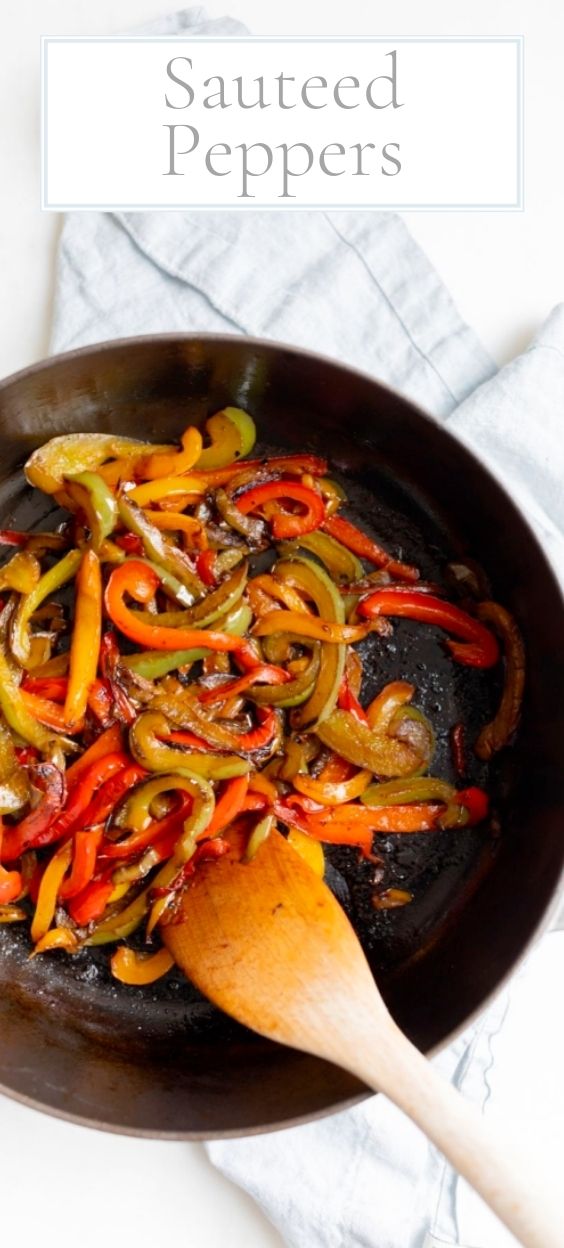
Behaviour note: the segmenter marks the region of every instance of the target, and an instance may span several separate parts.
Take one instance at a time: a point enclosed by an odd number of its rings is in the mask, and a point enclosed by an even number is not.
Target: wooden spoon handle
[[[346,1065],[368,1085],[383,1092],[411,1118],[442,1152],[451,1164],[472,1186],[526,1248],[562,1248],[564,1241],[564,1209],[547,1190],[538,1172],[538,1164],[532,1156],[526,1157],[512,1142],[502,1138],[490,1124],[486,1125],[477,1108],[441,1077],[391,1020],[389,1027],[383,1028],[381,1018],[377,1044],[355,1045],[354,1064],[347,1060]],[[337,1060],[344,1064],[342,1053]]]

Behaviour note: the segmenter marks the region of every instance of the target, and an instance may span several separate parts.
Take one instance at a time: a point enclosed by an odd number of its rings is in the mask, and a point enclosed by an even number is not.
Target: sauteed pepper
[[[350,847],[351,871],[359,849],[379,873],[374,909],[399,909],[418,891],[386,886],[387,838],[409,834],[456,836],[461,827],[488,831],[489,795],[475,784],[471,749],[460,762],[463,723],[452,724],[456,764],[467,786],[459,791],[437,767],[429,774],[436,741],[431,720],[419,707],[418,670],[398,649],[393,676],[387,674],[389,619],[405,616],[443,628],[453,657],[477,671],[458,679],[486,680],[503,644],[506,683],[498,711],[477,737],[475,752],[483,759],[506,743],[516,729],[523,681],[523,651],[516,625],[504,608],[481,600],[477,584],[470,613],[441,597],[440,583],[416,585],[419,569],[393,556],[342,514],[347,494],[320,456],[297,454],[248,459],[256,434],[249,414],[228,407],[210,416],[203,432],[189,425],[176,445],[156,446],[107,434],[54,439],[29,458],[26,475],[72,514],[59,533],[0,532],[0,541],[17,549],[0,572],[0,865],[0,922],[24,922],[30,910],[33,953],[71,957],[85,947],[127,941],[144,923],[146,936],[158,943],[159,924],[173,919],[176,902],[204,862],[229,853],[248,861],[277,824],[313,871],[323,875],[333,845]],[[114,977],[140,990],[171,969],[171,958],[157,943],[149,953],[120,944],[111,961]]]

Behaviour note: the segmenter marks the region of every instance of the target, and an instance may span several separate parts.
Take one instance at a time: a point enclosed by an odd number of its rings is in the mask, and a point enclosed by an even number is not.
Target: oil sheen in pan
[[[450,916],[463,903],[491,854],[492,841],[486,824],[476,829],[375,837],[375,849],[385,858],[385,885],[409,890],[414,901],[399,910],[376,911],[372,903],[375,867],[352,847],[326,847],[327,879],[351,919],[380,983],[384,983],[439,937]],[[138,1014],[140,1031],[164,1042],[189,1028],[191,1040],[218,1041],[239,1029],[212,1007],[178,971],[147,988],[127,988],[110,977],[108,948],[87,949],[72,957],[47,957],[28,962],[29,944],[23,926],[0,927],[0,952],[5,970],[19,980],[23,1000],[30,994],[86,1032],[101,1032],[127,1010],[131,1045],[131,1010]],[[437,737],[432,773],[456,783],[449,745],[449,730],[458,721],[465,723],[468,746],[468,782],[491,787],[487,767],[475,758],[470,745],[494,709],[499,695],[499,675],[457,665],[445,650],[443,633],[408,620],[396,621],[390,638],[371,635],[360,646],[364,666],[363,701],[370,700],[387,681],[406,678],[416,686],[415,704],[429,717]],[[396,554],[420,566],[422,577],[443,584],[446,562],[461,552],[437,520],[402,487],[383,475],[366,489],[350,477],[333,473],[342,482],[349,500],[348,515]],[[43,496],[27,487],[20,473],[0,485],[0,523],[5,527],[33,529],[54,527],[64,515]],[[257,447],[258,453],[273,454],[285,448]],[[142,930],[133,942],[144,948]]]

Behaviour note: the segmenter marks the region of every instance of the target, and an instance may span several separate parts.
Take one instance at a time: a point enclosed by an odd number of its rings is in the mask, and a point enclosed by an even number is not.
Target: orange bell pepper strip
[[[343,517],[336,515],[331,515],[326,518],[322,526],[325,531],[358,556],[378,567],[385,568],[390,574],[398,579],[413,582],[419,579],[419,572],[416,567],[396,560],[382,547],[376,542]]]
[[[138,953],[122,944],[113,954],[111,960],[111,971],[114,978],[127,985],[136,986],[148,985],[163,977],[175,964],[174,959],[167,949],[163,947],[155,953],[151,954]]]
[[[310,609],[304,600],[293,586],[280,581],[273,575],[266,573],[255,576],[248,586],[249,591],[252,586],[255,590],[262,591],[271,598],[277,599],[288,609],[295,612],[311,613]]]
[[[89,691],[96,677],[101,637],[102,615],[102,585],[100,560],[93,550],[88,549],[84,553],[76,578],[76,590],[74,624],[70,650],[69,678],[64,707],[67,730],[72,731],[83,721],[86,710]]]
[[[296,634],[324,642],[337,644],[358,642],[365,637],[370,629],[365,625],[349,625],[330,622],[319,617],[286,610],[274,610],[266,614],[253,626],[252,633],[258,637],[268,636],[279,632]]]
[[[325,806],[338,806],[351,801],[360,796],[370,784],[373,773],[363,768],[349,779],[331,783],[320,778],[315,779],[307,775],[298,773],[293,780],[294,788],[300,793]]]
[[[189,471],[200,457],[202,450],[202,437],[200,431],[193,426],[189,426],[182,435],[181,440],[182,450],[169,453],[162,452],[143,457],[136,465],[136,476],[145,480],[153,480],[169,476],[175,476]]]
[[[31,938],[34,945],[42,939],[49,929],[54,917],[59,888],[72,859],[72,843],[69,839],[58,849],[47,866],[41,880],[35,911],[31,926]]]
[[[452,633],[463,641],[453,641],[449,638],[446,643],[454,658],[462,664],[480,668],[489,668],[498,662],[500,652],[497,638],[483,623],[452,603],[432,595],[415,590],[407,591],[402,587],[390,586],[376,591],[361,601],[358,608],[359,614],[370,619],[385,616],[409,618],[433,625]]]
[[[381,733],[388,731],[397,710],[411,701],[415,693],[415,686],[405,681],[394,681],[388,683],[375,697],[367,708],[366,713],[369,726],[376,732]]]
[[[249,781],[248,775],[243,775],[227,781],[219,798],[216,803],[212,818],[205,832],[207,838],[213,837],[224,830],[240,813],[244,805],[247,796]]]
[[[52,928],[38,941],[30,957],[32,958],[40,954],[56,949],[62,949],[68,953],[76,952],[79,946],[79,942],[75,933],[69,928],[62,927],[60,928]]]
[[[98,736],[91,746],[67,769],[66,774],[67,787],[70,791],[92,764],[106,756],[121,751],[122,747],[122,730],[120,724],[113,724]]]
[[[226,633],[197,629],[188,629],[159,626],[157,615],[155,625],[136,619],[136,613],[127,607],[124,600],[126,592],[139,604],[146,604],[154,595],[160,583],[157,574],[147,564],[132,560],[115,568],[109,579],[105,595],[105,604],[108,614],[118,629],[131,640],[150,649],[165,650],[187,649],[200,647],[220,651],[239,651],[245,644],[244,639]]]
[[[250,792],[256,792],[266,798],[268,804],[272,805],[278,798],[278,790],[273,782],[262,772],[252,771],[248,776],[248,786]]]
[[[59,703],[31,692],[24,688],[20,688],[21,699],[27,710],[32,713],[38,722],[60,732],[68,732],[72,735],[76,735],[82,729],[83,721],[77,721],[71,729],[67,723],[64,707]]]
[[[322,497],[316,490],[298,483],[283,481],[275,481],[262,484],[248,490],[236,500],[237,509],[244,515],[262,508],[266,504],[275,500],[286,499],[299,503],[305,510],[302,514],[280,512],[269,518],[273,537],[281,540],[299,536],[311,532],[320,527],[325,515],[325,507]]]
[[[161,511],[145,509],[145,514],[150,523],[160,530],[182,532],[190,541],[196,549],[204,550],[208,549],[208,539],[204,525],[194,517],[178,511]]]
[[[90,829],[77,831],[74,838],[74,845],[71,871],[67,879],[63,880],[59,890],[58,897],[64,901],[78,895],[90,883],[95,871],[97,854],[104,832],[103,824]]]

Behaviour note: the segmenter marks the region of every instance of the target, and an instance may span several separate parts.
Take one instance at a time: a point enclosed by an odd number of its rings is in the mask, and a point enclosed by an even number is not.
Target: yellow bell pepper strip
[[[407,743],[388,735],[375,732],[349,712],[335,709],[329,718],[317,726],[316,733],[321,741],[348,761],[375,774],[390,777],[411,775],[421,765],[421,759],[417,752]]]
[[[0,817],[5,814],[13,814],[26,804],[30,795],[30,787],[27,773],[21,765],[15,750],[11,733],[5,723],[0,718]],[[0,861],[1,857],[1,830],[0,832]]]
[[[324,531],[334,538],[358,556],[378,567],[386,568],[395,579],[415,582],[419,577],[419,570],[411,565],[396,560],[376,542],[343,517],[336,515],[328,516],[323,526]]]
[[[172,956],[165,947],[152,954],[138,953],[125,946],[120,946],[114,953],[111,959],[111,971],[114,978],[127,985],[136,986],[152,984],[166,975],[175,964]]]
[[[90,470],[96,471],[106,460],[174,450],[172,446],[160,446],[125,437],[100,433],[76,433],[58,436],[39,447],[27,460],[24,470],[28,482],[48,494],[54,494],[63,486],[64,478]]]
[[[294,826],[289,828],[287,839],[292,847],[307,864],[319,878],[323,878],[325,873],[325,862],[323,849],[321,843],[313,839]]]
[[[345,664],[346,648],[343,644],[321,642],[319,672],[312,693],[293,711],[292,726],[296,731],[313,730],[316,725],[331,714],[336,704]],[[276,566],[276,579],[292,586],[313,602],[322,618],[331,623],[344,624],[344,605],[341,595],[326,571],[307,556],[297,556],[293,559],[280,561]],[[300,629],[304,626],[301,619]]]
[[[480,620],[492,625],[502,640],[505,660],[504,683],[501,700],[494,718],[481,730],[475,744],[475,752],[480,759],[488,760],[506,745],[518,727],[525,680],[525,653],[523,641],[520,631],[512,615],[498,603],[485,601],[478,605],[477,611]]]
[[[113,492],[98,473],[86,470],[71,477],[66,477],[64,483],[66,493],[75,505],[82,513],[91,535],[91,546],[99,554],[103,541],[114,531],[118,517],[117,501]]]
[[[300,550],[306,550],[318,557],[336,582],[353,582],[362,578],[364,574],[362,564],[355,554],[328,533],[320,529],[300,536],[292,542],[282,543],[279,549],[282,557],[290,558]]]
[[[29,624],[32,616],[43,601],[74,577],[82,560],[82,552],[78,550],[71,550],[65,556],[43,575],[29,594],[21,599],[12,619],[10,630],[10,650],[20,665],[25,666],[29,657],[30,649]]]
[[[193,426],[189,426],[182,435],[181,440],[182,451],[176,450],[171,453],[162,453],[152,454],[138,461],[136,468],[136,476],[143,480],[153,480],[168,476],[180,475],[189,471],[197,462],[202,452],[202,436],[199,430]]]
[[[179,512],[192,501],[198,502],[207,491],[208,487],[204,477],[198,479],[192,473],[183,477],[179,476],[161,478],[138,485],[128,492],[128,497],[134,501],[138,506],[144,509],[155,503],[174,505],[174,511]]]
[[[332,479],[322,475],[318,483],[325,503],[326,512],[326,516],[330,517],[339,509],[342,504],[347,502],[347,496],[345,491],[341,484]]]
[[[144,767],[151,771],[175,771],[185,768],[187,764],[191,771],[212,780],[230,779],[235,776],[246,774],[250,768],[249,761],[236,755],[215,755],[208,753],[200,753],[188,748],[184,749],[165,744],[166,740],[175,739],[165,715],[155,711],[142,712],[130,730],[129,742],[132,755]]]
[[[208,539],[204,525],[194,517],[180,512],[167,512],[145,509],[144,515],[157,529],[165,531],[180,532],[184,535],[186,541],[197,550],[206,550],[208,546]]]
[[[304,600],[293,586],[282,582],[277,579],[275,574],[264,573],[254,577],[252,583],[255,588],[265,591],[270,597],[279,601],[290,611],[300,613],[311,614],[310,609]],[[291,542],[286,544],[290,546]]]
[[[68,953],[75,953],[79,948],[79,941],[77,936],[72,929],[63,927],[59,928],[52,928],[37,942],[30,956],[31,959],[40,954],[54,950],[61,949]]]
[[[236,505],[239,511],[245,515],[260,509],[274,500],[288,500],[299,503],[304,509],[303,513],[295,514],[284,511],[276,512],[269,520],[274,539],[292,538],[315,531],[322,524],[325,514],[323,499],[317,491],[297,483],[286,481],[268,482],[246,491],[236,499]]]
[[[463,664],[480,668],[489,668],[499,661],[499,645],[493,633],[480,621],[453,604],[430,594],[416,591],[406,591],[404,587],[390,586],[376,591],[360,602],[358,609],[359,614],[370,619],[385,616],[409,618],[433,625],[452,633],[463,641],[447,639],[447,646],[455,659]]]
[[[100,562],[94,550],[85,550],[76,578],[76,588],[74,622],[70,651],[69,677],[64,707],[64,714],[67,731],[75,731],[83,721],[86,710],[89,691],[96,677],[101,638],[102,614],[102,586]]]
[[[349,779],[333,783],[299,774],[294,777],[293,782],[294,788],[300,793],[325,806],[336,806],[353,800],[368,791],[368,787],[372,778],[372,772],[366,769],[362,769]]]
[[[281,610],[273,610],[262,617],[253,627],[252,634],[258,637],[264,637],[276,633],[292,633],[330,644],[351,644],[359,641],[366,637],[369,630],[365,625],[353,625],[341,624],[303,613]]]
[[[72,860],[72,841],[67,841],[57,850],[47,866],[41,880],[35,911],[31,926],[31,940],[35,946],[45,935],[49,929],[54,917],[59,889],[65,874]]]
[[[151,624],[137,618],[138,614],[125,605],[124,599],[127,592],[137,603],[145,604],[154,596],[159,583],[156,573],[140,561],[132,560],[112,570],[105,593],[105,604],[108,615],[119,630],[131,640],[152,649],[165,650],[189,649],[197,647],[222,651],[237,651],[245,644],[241,638],[226,633],[179,627],[172,628],[160,625],[156,622]]]
[[[405,681],[394,681],[387,684],[374,698],[366,710],[366,714],[369,725],[375,732],[382,733],[388,732],[392,721],[397,710],[411,701],[415,693],[415,686]]]
[[[24,594],[30,594],[40,579],[41,570],[39,561],[34,555],[27,552],[18,552],[0,570],[0,589],[6,588]]]
[[[202,594],[204,588],[187,555],[177,547],[171,546],[162,535],[161,531],[148,519],[146,514],[132,499],[130,495],[121,492],[118,499],[118,506],[120,518],[125,527],[141,539],[147,557],[184,586],[188,592],[184,600],[188,605]]]
[[[242,410],[234,407],[226,407],[209,418],[206,422],[206,432],[210,439],[211,445],[202,451],[195,466],[198,471],[206,471],[222,468],[245,456],[251,451],[256,439],[256,428],[250,415]]]
[[[412,778],[391,780],[369,785],[363,792],[361,796],[362,804],[368,806],[386,806],[416,802],[440,802],[447,805],[454,799],[456,792],[454,786],[438,778],[429,777]]]

